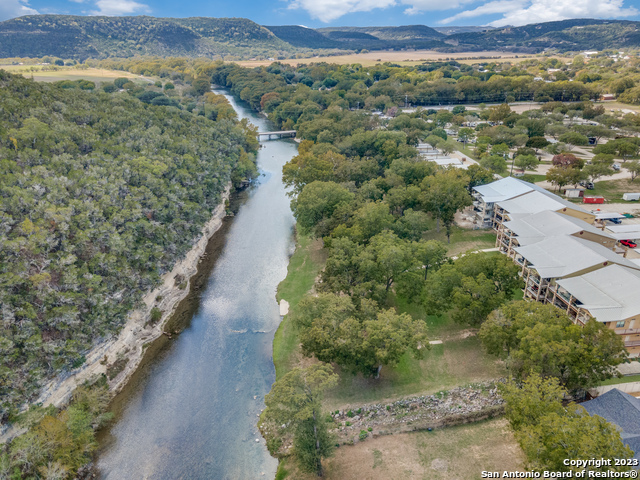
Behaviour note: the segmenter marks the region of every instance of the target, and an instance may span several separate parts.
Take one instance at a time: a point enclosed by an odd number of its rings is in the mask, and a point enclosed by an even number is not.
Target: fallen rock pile
[[[425,395],[403,399],[390,403],[383,403],[359,405],[331,412],[333,420],[337,427],[334,431],[338,434],[341,443],[351,443],[362,440],[370,435],[381,435],[449,426],[477,421],[503,414],[504,408],[504,401],[500,396],[495,382],[486,382],[463,387],[458,387],[448,391],[443,391],[430,395]]]

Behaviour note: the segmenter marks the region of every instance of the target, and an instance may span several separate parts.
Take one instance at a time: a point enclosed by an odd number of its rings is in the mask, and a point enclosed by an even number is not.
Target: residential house
[[[640,460],[640,399],[616,389],[613,389],[593,399],[581,404],[590,415],[598,415],[619,428],[623,443],[629,446],[634,453],[634,458]]]

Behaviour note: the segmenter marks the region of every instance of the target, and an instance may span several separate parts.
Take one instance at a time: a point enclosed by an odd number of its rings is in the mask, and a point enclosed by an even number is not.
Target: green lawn
[[[527,177],[530,177],[533,181],[533,183],[536,183],[541,182],[546,180],[546,175],[538,174],[532,174],[526,173]]]
[[[409,354],[404,355],[396,367],[383,367],[379,380],[339,371],[340,377],[338,386],[326,395],[327,408],[336,408],[348,403],[363,403],[401,396],[437,391],[480,381],[498,378],[505,374],[503,365],[494,358],[483,352],[479,339],[466,325],[459,325],[450,320],[448,315],[436,316],[427,315],[421,305],[407,302],[404,298],[391,298],[389,304],[426,322],[430,340],[442,340],[444,344],[432,345],[422,359],[416,359]],[[325,260],[322,242],[301,235],[295,252],[289,264],[287,277],[278,287],[277,299],[286,299],[293,308],[306,293],[310,291]],[[278,379],[303,359],[299,349],[297,333],[286,316],[275,334],[273,355]],[[460,253],[470,249],[491,248],[495,242],[495,234],[483,230],[472,231],[454,227],[449,255]],[[433,228],[426,233],[430,237],[446,241],[443,229],[438,235]]]
[[[600,384],[604,386],[607,385],[614,385],[618,384],[636,382],[640,382],[640,375],[628,375],[630,376],[625,376],[621,378],[613,378],[605,381]]]
[[[290,303],[290,307],[294,307],[313,286],[316,278],[325,261],[325,253],[322,248],[322,240],[315,240],[308,236],[298,234],[295,252],[289,261],[287,277],[279,284],[276,297],[279,302],[282,298]],[[298,347],[297,333],[285,316],[276,332],[273,344],[273,356],[277,379],[289,371],[297,358],[296,351]]]
[[[607,201],[618,202],[623,202],[622,197],[624,193],[631,192],[640,192],[640,179],[637,179],[633,182],[628,179],[621,179],[617,180],[602,180],[595,183],[595,189],[586,191],[584,195],[591,196],[603,196]],[[631,207],[639,204],[636,202],[629,202]]]
[[[407,353],[395,368],[383,367],[379,380],[341,372],[338,386],[326,394],[325,403],[330,410],[349,404],[376,402],[408,395],[430,393],[480,381],[496,379],[504,375],[504,369],[496,359],[485,354],[482,350],[479,339],[475,336],[444,341],[444,344],[432,345],[422,360],[417,360]]]
[[[473,153],[473,152],[469,145],[466,146],[468,147],[462,147],[457,149],[460,151],[460,152],[474,160],[478,160],[477,159]]]
[[[475,382],[494,379],[504,376],[505,371],[501,362],[485,353],[477,336],[468,326],[455,323],[446,314],[441,316],[427,315],[421,305],[408,302],[399,296],[392,301],[400,313],[409,313],[415,318],[423,319],[428,327],[429,340],[441,340],[445,343],[432,345],[421,360],[415,358],[410,354],[405,354],[396,367],[383,367],[379,379],[367,378],[357,375],[341,372],[338,386],[332,391],[328,393],[325,400],[329,409],[337,408],[349,403],[366,403],[413,394],[430,393]],[[517,290],[516,295],[522,295],[522,290]]]
[[[495,247],[496,237],[495,232],[485,229],[471,230],[453,225],[451,231],[451,236],[449,245],[447,243],[446,230],[442,225],[438,233],[434,220],[429,226],[429,230],[425,231],[422,237],[426,240],[437,240],[447,244],[448,249],[448,255],[451,256],[471,250],[480,250]]]

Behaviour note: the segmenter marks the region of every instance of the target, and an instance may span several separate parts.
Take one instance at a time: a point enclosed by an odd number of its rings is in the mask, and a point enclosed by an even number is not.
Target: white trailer
[[[640,193],[624,193],[623,196],[623,200],[628,201],[636,201],[640,200]]]

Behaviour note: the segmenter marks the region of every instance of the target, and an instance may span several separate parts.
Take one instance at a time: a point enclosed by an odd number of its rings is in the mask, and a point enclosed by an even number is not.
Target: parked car
[[[620,171],[620,167],[621,168],[619,164],[615,163],[612,166],[612,168],[616,171]]]
[[[595,187],[593,182],[591,182],[583,181],[579,184],[589,190],[593,190]]]
[[[630,248],[636,248],[637,246],[638,245],[634,242],[630,240],[621,240],[620,242],[621,244]]]

